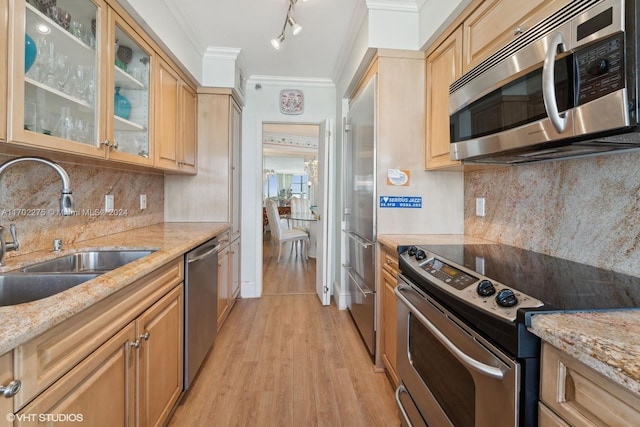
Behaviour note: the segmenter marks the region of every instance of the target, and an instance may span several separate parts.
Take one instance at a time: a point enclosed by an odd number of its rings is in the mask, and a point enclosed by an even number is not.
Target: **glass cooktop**
[[[418,247],[476,272],[481,275],[499,282],[510,288],[524,293],[543,302],[542,310],[584,310],[640,308],[640,278],[559,258],[503,244],[468,245],[418,245]]]

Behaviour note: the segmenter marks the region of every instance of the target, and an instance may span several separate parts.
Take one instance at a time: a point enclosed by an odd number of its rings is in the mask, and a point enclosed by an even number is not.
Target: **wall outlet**
[[[106,195],[105,196],[105,212],[112,212],[114,209],[114,195],[108,194]]]
[[[147,198],[146,194],[140,194],[140,209],[143,210],[147,208]]]
[[[476,198],[476,216],[484,217],[485,215],[485,198]]]

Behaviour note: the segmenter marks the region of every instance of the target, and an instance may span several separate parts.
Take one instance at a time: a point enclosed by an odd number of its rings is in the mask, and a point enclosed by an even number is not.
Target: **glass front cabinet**
[[[16,144],[47,149],[59,152],[101,158],[153,167],[150,144],[150,70],[153,52],[150,46],[102,0],[58,0],[54,2],[43,0],[15,0],[13,4],[11,33],[12,63],[9,73],[9,140]]]

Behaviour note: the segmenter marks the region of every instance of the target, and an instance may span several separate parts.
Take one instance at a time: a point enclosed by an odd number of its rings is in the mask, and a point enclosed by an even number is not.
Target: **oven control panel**
[[[534,308],[542,306],[542,302],[521,292],[510,288],[492,279],[479,274],[442,257],[417,247],[412,247],[400,255],[409,267],[423,279],[417,285],[427,291],[434,286],[459,299],[480,309],[510,322],[515,321],[518,308]]]

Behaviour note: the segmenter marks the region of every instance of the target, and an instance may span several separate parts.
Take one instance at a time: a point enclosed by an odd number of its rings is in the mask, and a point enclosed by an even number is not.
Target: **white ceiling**
[[[289,25],[285,32],[285,39],[279,51],[271,46],[270,40],[278,36],[281,32],[289,5],[289,0],[165,0],[166,4],[194,43],[203,52],[212,48],[233,48],[240,49],[239,63],[246,76],[274,76],[304,78],[335,79],[341,70],[341,60],[346,54],[366,15],[367,5],[365,0],[298,0],[295,6],[295,19],[304,28],[299,34],[294,36]],[[391,3],[404,2],[417,0],[383,0]]]

